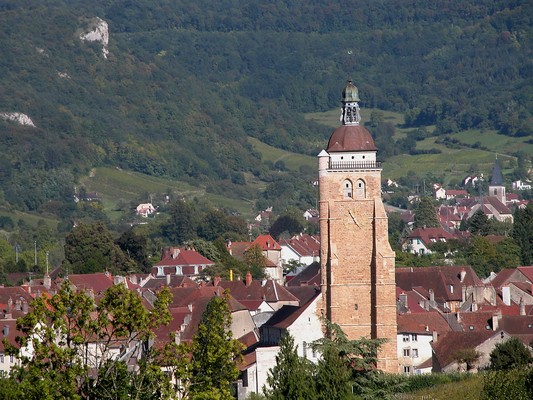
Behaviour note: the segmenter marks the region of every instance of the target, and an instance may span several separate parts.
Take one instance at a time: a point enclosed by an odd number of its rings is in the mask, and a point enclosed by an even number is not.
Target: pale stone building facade
[[[322,311],[329,320],[340,325],[351,340],[362,337],[387,339],[378,356],[378,368],[388,372],[398,373],[395,277],[395,257],[388,240],[388,221],[381,197],[381,165],[376,158],[377,149],[370,133],[360,122],[358,89],[349,80],[343,92],[341,126],[332,133],[327,148],[319,154],[319,210],[320,218],[322,291],[324,298]]]

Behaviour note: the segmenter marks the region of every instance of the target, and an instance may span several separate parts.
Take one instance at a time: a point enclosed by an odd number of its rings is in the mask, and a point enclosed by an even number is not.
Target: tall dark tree
[[[125,232],[117,239],[116,243],[122,250],[125,253],[136,262],[139,269],[144,272],[149,272],[151,265],[148,254],[148,244],[146,236],[136,234],[133,229],[130,229]]]
[[[312,375],[313,365],[306,359],[298,356],[293,337],[287,333],[281,338],[279,345],[280,347],[276,360],[276,365],[268,372],[267,382],[270,388],[263,387],[263,391],[268,400],[304,400],[316,398],[315,384]]]
[[[230,384],[238,378],[237,362],[243,348],[242,344],[232,337],[231,326],[231,314],[228,303],[229,295],[225,292],[223,296],[215,296],[209,301],[198,326],[198,331],[192,341],[191,375],[189,389],[190,399],[211,399],[232,400]]]
[[[352,391],[352,374],[345,361],[338,352],[333,348],[326,348],[317,366],[315,379],[317,395],[317,399],[322,400],[343,400],[353,398]]]
[[[116,274],[125,273],[136,270],[135,262],[126,255],[115,242],[110,232],[103,223],[99,222],[91,224],[81,224],[73,229],[66,237],[64,246],[66,267],[72,273],[88,273],[101,272],[108,270]]]
[[[269,232],[276,240],[279,239],[280,235],[286,232],[290,236],[303,232],[303,224],[297,219],[293,216],[289,215],[283,215],[278,217],[270,227]]]
[[[482,235],[480,236],[485,236],[489,234],[490,228],[491,223],[488,217],[482,210],[477,210],[474,214],[467,222],[468,230],[473,234]]]
[[[533,203],[529,203],[525,209],[517,209],[514,215],[514,222],[512,234],[513,237],[521,249],[520,254],[522,265],[529,265],[533,264]]]
[[[170,217],[166,224],[163,225],[162,230],[163,235],[171,242],[174,244],[182,244],[188,241],[196,238],[198,225],[199,214],[193,204],[180,200],[178,200],[172,204],[170,211]]]
[[[414,224],[415,228],[434,227],[439,227],[440,223],[438,218],[434,201],[429,197],[422,197],[415,212],[415,220]]]
[[[527,367],[533,360],[530,350],[518,339],[514,337],[513,337],[502,343],[498,343],[490,354],[490,368],[494,370],[500,370],[523,369]]]

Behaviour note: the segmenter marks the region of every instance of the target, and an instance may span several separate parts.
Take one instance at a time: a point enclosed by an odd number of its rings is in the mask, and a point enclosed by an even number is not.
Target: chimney
[[[507,286],[502,286],[502,298],[505,305],[510,306],[511,304],[511,298],[510,291],[510,287],[506,285]]]
[[[171,276],[172,275],[169,274],[165,275],[166,279],[166,285],[169,286],[171,281]]]
[[[249,287],[251,285],[252,281],[252,276],[249,270],[246,275],[246,286]]]
[[[403,292],[399,295],[399,302],[401,307],[407,310],[408,310],[407,294]]]
[[[498,316],[497,314],[493,314],[492,319],[492,330],[495,331],[498,329]]]
[[[460,280],[461,284],[463,282],[466,275],[466,272],[463,266],[461,269],[460,276]]]
[[[519,306],[520,314],[521,316],[525,316],[526,314],[525,308],[525,304],[522,297],[521,296]]]
[[[221,277],[219,276],[215,276],[213,282],[213,284],[215,287],[219,285],[221,281]]]
[[[25,300],[23,300],[22,303],[22,312],[25,314],[29,313],[28,312],[28,302]]]
[[[467,290],[465,286],[462,286],[461,291],[462,289],[462,302],[463,304],[466,300],[466,292]]]
[[[458,323],[462,322],[461,321],[461,318],[459,310],[457,313],[456,311],[456,318]]]
[[[11,297],[10,297],[7,302],[7,314],[11,314],[12,312],[13,305],[13,301]]]
[[[180,252],[180,249],[178,248],[172,247],[174,248],[171,248],[172,253],[172,257],[173,259],[177,258]]]
[[[433,330],[432,333],[432,339],[433,343],[436,343],[438,338],[438,334],[436,330]]]
[[[3,336],[6,337],[9,335],[9,326],[7,325],[6,324],[3,328]]]
[[[48,291],[51,287],[51,278],[48,274],[44,276],[43,283],[43,285]]]
[[[435,307],[436,305],[435,301],[434,292],[432,289],[429,289],[429,297],[430,305],[431,307]]]

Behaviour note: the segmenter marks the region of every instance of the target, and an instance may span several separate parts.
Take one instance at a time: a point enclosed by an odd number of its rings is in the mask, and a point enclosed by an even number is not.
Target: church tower
[[[342,93],[342,113],[340,119],[343,124],[332,133],[326,149],[319,154],[319,195],[322,292],[325,300],[324,309],[326,318],[340,326],[350,339],[369,338],[383,338],[388,340],[381,348],[378,358],[378,368],[387,372],[398,373],[396,342],[397,327],[396,310],[395,257],[388,240],[388,221],[381,197],[381,163],[376,160],[377,149],[369,131],[360,124],[359,101],[358,89],[349,80]]]
[[[502,204],[506,205],[506,197],[505,186],[502,173],[497,157],[496,158],[493,167],[491,180],[489,186],[489,195],[497,198]]]

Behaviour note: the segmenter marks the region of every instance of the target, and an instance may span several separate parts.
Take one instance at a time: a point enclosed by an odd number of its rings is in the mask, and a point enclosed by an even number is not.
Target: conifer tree
[[[429,197],[422,197],[418,206],[415,213],[415,228],[434,227],[439,227],[440,225],[433,200]]]
[[[351,373],[344,360],[340,357],[339,353],[332,348],[327,348],[318,363],[317,368],[316,380],[317,400],[341,400],[351,398],[352,393]]]
[[[214,296],[209,302],[198,326],[198,331],[192,341],[191,378],[189,392],[191,399],[232,399],[230,384],[237,379],[239,370],[236,362],[242,350],[242,345],[237,340],[232,338],[231,325],[231,315],[228,303],[229,296],[226,292],[223,296]]]
[[[264,387],[263,391],[268,400],[304,400],[316,398],[315,386],[312,377],[312,373],[313,365],[307,360],[298,356],[293,337],[287,332],[280,341],[280,349],[276,359],[276,366],[270,370],[267,379],[270,389]]]

